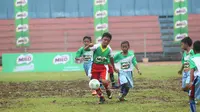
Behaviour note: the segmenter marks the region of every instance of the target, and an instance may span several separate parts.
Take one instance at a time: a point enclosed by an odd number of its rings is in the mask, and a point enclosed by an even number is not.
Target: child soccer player
[[[195,97],[198,100],[200,100],[200,41],[196,41],[195,43],[194,41],[193,48],[193,49],[195,53],[195,55],[191,57],[189,62],[190,66],[190,81],[189,86],[191,90],[190,93],[189,98],[190,96],[190,108],[191,112],[197,112],[196,109]]]
[[[185,37],[185,38],[181,40],[181,47],[184,51],[182,58],[182,66],[178,73],[181,74],[182,72],[182,90],[186,92],[188,92],[187,86],[189,85],[189,81],[187,80],[190,80],[190,70],[189,61],[190,57],[194,55],[194,51],[191,49],[192,43],[192,39],[189,37]]]
[[[85,36],[83,39],[84,47],[82,47],[80,48],[79,49],[76,54],[76,59],[75,57],[76,62],[84,61],[83,66],[86,74],[89,78],[90,80],[91,78],[91,71],[93,56],[93,51],[84,50],[85,45],[86,46],[89,45],[92,41],[91,37]],[[96,91],[92,91],[92,95],[96,95]]]
[[[130,45],[128,41],[123,41],[121,44],[121,46],[122,52],[120,52],[114,56],[114,60],[117,65],[116,64],[118,74],[119,76],[119,81],[121,89],[120,93],[121,93],[119,97],[119,101],[125,101],[125,97],[128,93],[130,88],[131,88],[135,87],[133,85],[133,74],[132,72],[134,67],[136,68],[139,74],[141,74],[141,73],[137,65],[136,57],[135,57],[134,53],[132,53],[128,51],[130,47]]]
[[[112,98],[112,94],[108,87],[109,83],[108,76],[109,78],[108,71],[108,67],[109,61],[109,59],[113,66],[114,65],[113,58],[111,54],[112,54],[112,50],[109,44],[112,38],[112,35],[109,33],[107,32],[102,35],[102,40],[101,44],[97,44],[93,45],[92,43],[85,47],[85,50],[91,49],[90,50],[94,51],[93,57],[92,72],[92,79],[94,79],[101,80],[104,87],[106,91],[108,98],[110,99]],[[99,102],[99,104],[101,104],[105,102],[105,99],[102,92],[100,88],[96,90],[96,91],[100,99]]]

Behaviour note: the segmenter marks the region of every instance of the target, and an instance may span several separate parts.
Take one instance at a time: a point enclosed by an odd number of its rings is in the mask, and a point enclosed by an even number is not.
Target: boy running
[[[196,41],[196,43],[195,41],[193,47],[195,54],[195,55],[191,57],[191,58],[189,62],[190,66],[190,79],[189,86],[191,90],[190,93],[189,98],[190,96],[190,108],[191,112],[197,112],[196,109],[195,97],[198,100],[200,100],[200,41]]]
[[[92,41],[91,37],[85,36],[83,39],[84,47],[78,48],[80,49],[76,52],[76,56],[75,59],[77,63],[81,63],[79,62],[84,61],[83,66],[86,74],[89,78],[90,80],[91,78],[91,71],[93,56],[93,51],[85,50],[84,49],[85,46],[89,45]],[[96,91],[92,91],[92,95],[96,95]]]
[[[182,58],[182,66],[178,73],[181,74],[182,74],[182,90],[186,92],[188,92],[187,88],[188,88],[187,86],[189,85],[190,75],[190,68],[189,61],[190,57],[194,55],[194,51],[191,49],[192,43],[192,39],[189,37],[185,37],[185,38],[181,40],[181,47],[184,51]]]
[[[109,78],[108,71],[108,67],[109,61],[109,59],[113,66],[114,65],[113,58],[111,54],[112,54],[112,50],[109,44],[112,38],[112,36],[111,34],[106,32],[102,36],[102,40],[101,44],[97,44],[93,45],[92,43],[85,47],[85,50],[91,49],[90,50],[94,51],[93,57],[92,72],[92,79],[96,79],[100,81],[101,80],[104,87],[106,91],[108,98],[110,99],[112,98],[112,94],[108,87],[109,83],[108,76]],[[96,91],[100,99],[99,102],[99,104],[101,104],[105,102],[105,99],[102,92],[100,88],[96,90]]]
[[[132,53],[128,51],[130,47],[129,42],[127,41],[123,41],[121,44],[121,46],[122,52],[119,53],[114,56],[114,60],[116,64],[117,70],[119,77],[119,81],[121,89],[119,99],[119,101],[125,101],[125,97],[128,93],[130,88],[131,88],[135,87],[133,85],[133,72],[132,72],[134,67],[136,68],[139,74],[141,74],[141,73],[137,65],[137,61],[135,56],[134,53]]]

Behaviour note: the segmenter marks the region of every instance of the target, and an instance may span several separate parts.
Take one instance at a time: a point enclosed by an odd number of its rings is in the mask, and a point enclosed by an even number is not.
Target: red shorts
[[[108,70],[108,65],[101,64],[97,64],[93,63],[92,65],[92,69],[91,73],[92,75],[92,79],[95,79],[100,80],[100,79],[104,80],[108,80],[109,79]]]
[[[110,65],[108,65],[108,69],[109,68],[108,72],[112,74],[114,71],[112,66]]]

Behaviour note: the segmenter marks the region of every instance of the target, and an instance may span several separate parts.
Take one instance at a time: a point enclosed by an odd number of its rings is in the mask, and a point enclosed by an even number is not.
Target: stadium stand
[[[55,52],[76,51],[82,44],[82,37],[85,35],[93,36],[93,18],[58,18],[56,19],[30,19],[30,36],[31,46],[26,49],[27,52]],[[131,49],[138,53],[144,52],[144,36],[146,36],[147,52],[162,52],[162,42],[160,38],[160,32],[158,18],[157,16],[132,16],[128,17],[124,16],[125,17],[109,17],[109,29],[113,36],[113,40],[111,46],[116,50],[120,50],[120,42],[124,40],[129,40],[131,43]],[[0,34],[1,41],[0,48],[1,54],[10,52],[11,53],[20,52],[24,52],[24,48],[15,48],[15,41],[14,22],[11,20],[0,20],[0,32],[4,32]],[[136,48],[138,49],[133,49]]]

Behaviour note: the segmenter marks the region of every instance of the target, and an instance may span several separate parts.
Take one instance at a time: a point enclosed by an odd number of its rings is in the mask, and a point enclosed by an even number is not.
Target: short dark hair
[[[130,48],[130,45],[128,41],[122,41],[121,44],[122,47],[122,44],[127,44]]]
[[[200,40],[198,40],[194,42],[193,46],[193,50],[198,53],[200,53]]]
[[[190,37],[186,37],[182,39],[181,42],[188,45],[190,47],[191,47],[193,42],[192,43],[192,39]]]
[[[102,36],[102,40],[104,37],[110,38],[108,39],[112,40],[112,36],[109,32],[105,32]]]
[[[83,37],[83,42],[85,39],[89,39],[91,43],[92,41],[91,37],[87,36],[84,36],[86,37]]]

